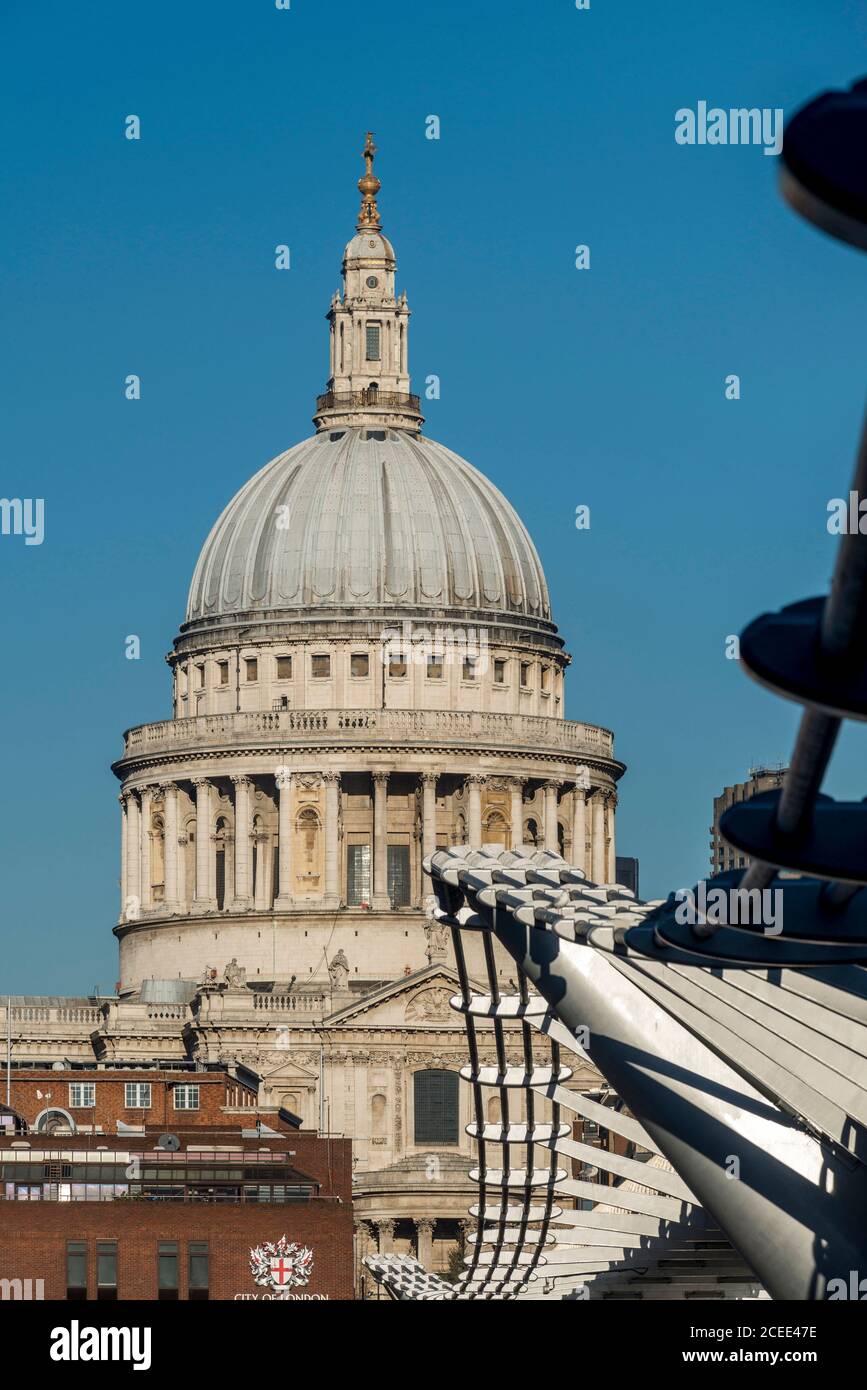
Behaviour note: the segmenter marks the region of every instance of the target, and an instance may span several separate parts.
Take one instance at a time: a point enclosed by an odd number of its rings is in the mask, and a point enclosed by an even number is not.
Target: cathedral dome
[[[394,610],[436,612],[448,617],[493,615],[553,631],[546,582],[536,550],[517,513],[492,483],[468,463],[440,444],[404,430],[348,429],[317,434],[272,460],[238,492],[217,521],[203,547],[192,580],[184,629],[227,625],[248,614],[263,622],[303,610],[312,618],[391,614]]]

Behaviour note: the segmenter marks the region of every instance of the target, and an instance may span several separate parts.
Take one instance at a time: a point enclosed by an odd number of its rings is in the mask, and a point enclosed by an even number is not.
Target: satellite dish
[[[174,1152],[180,1150],[180,1140],[178,1136],[173,1134],[168,1133],[160,1136],[157,1142],[157,1147],[162,1150]]]

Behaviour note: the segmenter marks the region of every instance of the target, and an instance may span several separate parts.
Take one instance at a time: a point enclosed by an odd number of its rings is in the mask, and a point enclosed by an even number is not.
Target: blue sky
[[[596,1],[580,12],[570,0],[358,4],[297,0],[284,12],[268,0],[66,4],[6,2],[0,24],[2,345],[1,495],[45,498],[45,543],[0,536],[4,730],[0,820],[4,954],[0,991],[83,992],[115,982],[119,813],[111,764],[126,726],[169,715],[170,677],[163,658],[180,623],[196,553],[225,501],[267,460],[309,433],[313,402],[327,375],[326,311],[354,223],[364,131],[376,131],[383,219],[413,311],[410,363],[416,386],[438,373],[443,397],[429,405],[427,431],[490,475],[522,513],[544,561],[557,617],[573,657],[566,713],[611,727],[629,772],[621,785],[617,848],[640,857],[645,895],[690,883],[706,870],[713,796],[757,762],[786,759],[798,712],[754,686],[724,654],[724,640],[757,613],[826,590],[835,551],[824,525],[828,498],[846,494],[864,399],[864,261],[796,219],[776,193],[777,162],[755,147],[678,146],[674,111],[698,104],[794,108],[816,91],[861,76],[867,14],[857,0],[732,0],[725,5]],[[842,797],[864,794],[864,732],[847,731],[825,789]],[[133,371],[142,377],[142,400],[126,402],[122,382]],[[277,243],[292,246],[292,271],[272,268]],[[590,244],[591,270],[574,269],[576,244]],[[741,400],[724,399],[726,374],[741,376]],[[576,505],[591,506],[591,530],[575,531]],[[141,141],[123,138],[128,114],[142,118]],[[141,637],[142,660],[125,660],[124,638]],[[441,140],[425,139],[427,115],[440,116]]]

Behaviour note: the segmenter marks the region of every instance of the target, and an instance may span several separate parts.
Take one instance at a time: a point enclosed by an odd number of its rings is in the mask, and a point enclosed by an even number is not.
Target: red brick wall
[[[97,1071],[29,1071],[12,1075],[11,1105],[32,1127],[42,1110],[58,1108],[68,1112],[77,1125],[90,1127],[100,1125],[106,1133],[115,1132],[118,1120],[131,1125],[160,1125],[170,1131],[181,1125],[215,1125],[226,1120],[222,1108],[228,1104],[241,1106],[244,1093],[250,1098],[251,1116],[255,1112],[256,1095],[234,1079],[218,1073],[172,1073],[168,1076],[152,1071],[101,1072]],[[175,1110],[170,1086],[179,1082],[199,1084],[199,1110]],[[145,1082],[151,1085],[151,1106],[149,1110],[127,1107],[125,1103],[125,1082]],[[95,1106],[91,1108],[73,1108],[70,1104],[70,1083],[93,1083],[95,1087]]]
[[[8,1202],[1,1203],[2,1239],[0,1243],[0,1278],[43,1280],[46,1300],[66,1299],[66,1240],[84,1240],[88,1247],[88,1297],[96,1297],[96,1240],[118,1241],[118,1300],[155,1300],[157,1296],[157,1242],[178,1241],[180,1298],[187,1298],[188,1241],[208,1241],[210,1261],[210,1299],[231,1300],[239,1294],[262,1299],[269,1291],[254,1284],[249,1263],[250,1248],[283,1237],[313,1249],[314,1264],[308,1285],[293,1292],[345,1300],[353,1298],[353,1220],[351,1203],[323,1198],[305,1203],[267,1206],[125,1202],[88,1203]]]

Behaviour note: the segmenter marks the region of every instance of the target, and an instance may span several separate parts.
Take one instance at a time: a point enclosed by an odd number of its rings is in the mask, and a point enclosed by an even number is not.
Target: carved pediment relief
[[[407,1022],[438,1022],[455,1019],[450,1006],[449,1001],[454,991],[439,985],[419,990],[407,1003],[405,1016]]]

